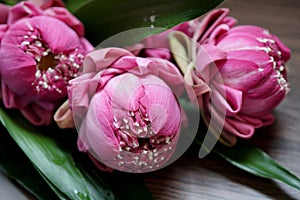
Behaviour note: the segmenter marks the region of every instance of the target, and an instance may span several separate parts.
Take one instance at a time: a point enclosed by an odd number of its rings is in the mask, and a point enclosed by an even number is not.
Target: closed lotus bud
[[[238,26],[226,31],[215,30],[211,36],[211,40],[202,46],[206,53],[198,52],[196,64],[196,70],[193,72],[194,80],[201,79],[208,83],[216,93],[224,88],[226,96],[222,94],[216,95],[215,101],[217,106],[213,107],[209,100],[209,95],[203,95],[205,108],[209,116],[211,112],[218,112],[218,108],[221,106],[226,108],[226,117],[224,127],[224,131],[233,135],[244,138],[248,138],[252,136],[256,128],[269,125],[274,121],[271,111],[283,100],[289,90],[289,85],[286,78],[286,70],[285,63],[290,59],[290,50],[285,46],[281,42],[277,37],[271,34],[266,30],[260,27],[252,26]],[[211,63],[215,64],[222,78],[223,83],[216,82],[213,78],[208,76]],[[208,63],[203,62],[208,53],[212,62]]]
[[[76,124],[79,131],[79,149],[90,154],[94,160],[112,168],[128,172],[145,172],[155,170],[164,166],[174,153],[178,139],[181,126],[182,116],[181,109],[176,97],[171,89],[177,90],[180,93],[180,86],[183,86],[183,78],[175,66],[166,60],[136,57],[127,51],[122,49],[111,48],[96,51],[87,55],[84,61],[83,71],[83,75],[70,81],[69,96],[70,106],[74,114]]]
[[[35,1],[39,6],[29,1],[21,2],[11,7],[0,6],[0,9],[8,12],[1,12],[0,19],[0,51],[0,66],[2,99],[6,108],[15,108],[20,109],[21,113],[32,123],[36,125],[47,125],[51,122],[54,110],[61,102],[61,100],[67,97],[67,91],[68,81],[77,76],[85,54],[94,48],[83,38],[84,31],[83,25],[63,7],[61,1],[50,1]]]
[[[290,51],[276,36],[269,33],[266,29],[255,26],[235,26],[235,19],[227,16],[230,10],[222,8],[210,12],[202,20],[196,19],[185,23],[161,34],[149,38],[149,41],[154,40],[159,48],[159,43],[170,49],[178,66],[184,74],[186,84],[192,87],[193,91],[190,97],[193,101],[196,99],[204,114],[204,118],[207,123],[214,121],[218,122],[219,126],[224,126],[220,140],[232,146],[236,141],[237,137],[246,138],[250,138],[254,133],[255,129],[269,125],[275,120],[271,112],[284,98],[289,90],[289,85],[287,81],[285,63],[290,59]],[[216,131],[215,135],[219,137],[220,134]],[[166,40],[171,43],[165,44]]]

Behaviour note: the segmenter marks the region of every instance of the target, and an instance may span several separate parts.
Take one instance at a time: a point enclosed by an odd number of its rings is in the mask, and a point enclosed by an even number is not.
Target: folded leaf
[[[138,0],[140,1],[132,0],[111,0],[107,1],[91,0],[89,2],[85,3],[73,10],[75,15],[82,21],[86,28],[87,35],[88,39],[96,45],[111,36],[118,33],[135,28],[144,27],[149,27],[170,28],[182,22],[190,20],[199,16],[220,4],[223,0],[172,0],[174,1],[166,0]],[[66,3],[67,7],[71,7],[73,1],[67,1]],[[79,3],[79,0],[75,1]],[[148,34],[154,34],[154,32]]]
[[[101,184],[97,185],[97,188],[89,188],[94,186],[88,181],[76,166],[70,152],[55,140],[45,133],[28,123],[19,113],[10,111],[5,111],[0,107],[0,119],[2,123],[19,146],[24,152],[34,165],[48,181],[67,197],[70,199],[83,199],[81,200],[90,199],[112,199],[113,196],[106,186],[103,188]],[[90,195],[92,190],[93,197]]]
[[[278,180],[300,191],[300,181],[299,177],[298,177],[282,166],[275,161],[264,152],[258,148],[252,145],[247,142],[239,142],[236,146],[232,147],[226,147],[221,145],[214,149],[214,152],[218,154],[237,167],[255,175],[262,177],[267,178]]]

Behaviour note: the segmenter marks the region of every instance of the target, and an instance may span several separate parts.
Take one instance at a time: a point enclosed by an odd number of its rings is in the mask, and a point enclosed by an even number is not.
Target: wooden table
[[[300,177],[300,106],[298,105],[300,102],[300,0],[254,0],[250,1],[240,0],[227,0],[219,7],[229,7],[231,10],[231,15],[239,19],[239,24],[247,24],[258,25],[267,28],[273,33],[277,35],[286,45],[292,49],[292,58],[288,64],[288,78],[292,89],[285,101],[274,111],[277,120],[275,124],[271,126],[257,131],[253,140],[256,144],[264,150],[276,160],[281,163]],[[170,166],[162,170],[145,175],[146,184],[156,199],[161,200],[177,199],[194,200],[198,199],[217,200],[234,200],[238,199],[255,200],[267,199],[286,200],[300,199],[300,193],[281,183],[261,178],[254,176],[232,166],[218,156],[211,155],[203,159],[198,159],[196,155],[186,154]],[[22,192],[8,181],[5,177],[0,174],[0,199],[6,200],[25,199],[31,199],[26,193]]]

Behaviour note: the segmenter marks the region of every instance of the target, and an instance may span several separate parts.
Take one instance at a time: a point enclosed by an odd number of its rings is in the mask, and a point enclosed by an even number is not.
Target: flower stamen
[[[257,40],[262,43],[265,47],[260,47],[260,49],[265,51],[270,57],[270,62],[271,62],[273,66],[273,70],[274,70],[276,74],[274,77],[277,78],[277,83],[280,87],[280,89],[286,91],[284,92],[288,93],[290,89],[287,81],[282,73],[285,73],[285,69],[286,70],[283,62],[281,58],[282,56],[282,52],[278,50],[278,48],[275,40],[268,38],[258,38]]]
[[[138,171],[146,168],[150,169],[157,168],[161,167],[164,163],[166,158],[173,149],[174,142],[172,142],[176,135],[168,136],[162,136],[157,134],[153,132],[150,119],[149,120],[148,114],[143,112],[139,109],[140,110],[130,111],[128,113],[127,118],[118,119],[115,115],[113,122],[113,127],[115,134],[120,146],[120,150],[115,159],[119,161],[118,165],[125,167],[129,170],[134,170]],[[126,160],[126,163],[123,161]]]
[[[51,91],[56,91],[57,93],[61,93],[66,90],[66,86],[68,85],[68,81],[76,77],[78,73],[80,67],[83,61],[84,56],[79,52],[77,48],[70,50],[66,52],[61,52],[58,54],[54,54],[50,47],[46,43],[43,39],[41,33],[36,29],[34,29],[27,21],[27,25],[29,29],[28,34],[23,36],[23,40],[19,46],[25,53],[29,55],[35,60],[36,64],[36,71],[32,85],[35,89],[35,91],[39,94],[44,91],[48,92]]]

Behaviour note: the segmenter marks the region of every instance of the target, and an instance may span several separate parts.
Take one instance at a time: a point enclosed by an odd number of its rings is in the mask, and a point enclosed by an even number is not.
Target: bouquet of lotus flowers
[[[259,149],[248,142],[258,128],[270,125],[275,121],[272,111],[287,95],[290,90],[286,65],[291,55],[290,49],[283,44],[280,39],[264,28],[250,25],[237,25],[236,19],[230,16],[227,8],[214,9],[222,0],[177,2],[171,5],[168,1],[138,2],[113,0],[109,3],[101,1],[31,0],[0,4],[0,56],[1,106],[0,110],[1,134],[0,166],[3,172],[17,181],[38,199],[153,199],[144,186],[140,174],[151,172],[167,167],[180,157],[193,145],[201,159],[210,153],[218,154],[237,167],[255,175],[281,181],[300,191],[300,179]],[[20,173],[17,169],[21,164],[26,172]],[[118,14],[110,16],[108,10]]]

